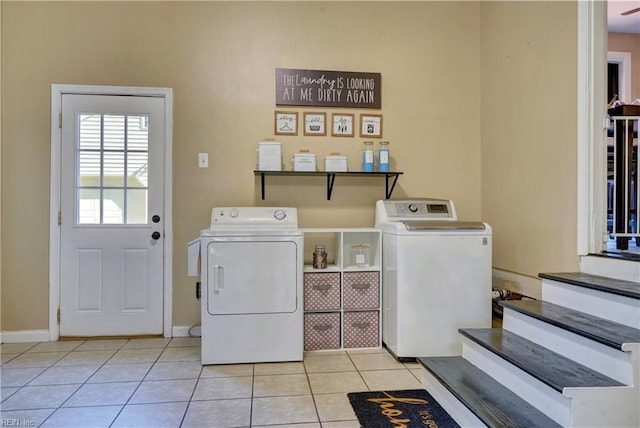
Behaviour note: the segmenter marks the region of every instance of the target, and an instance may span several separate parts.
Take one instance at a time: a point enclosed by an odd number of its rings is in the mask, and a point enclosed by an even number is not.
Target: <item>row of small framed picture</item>
[[[328,132],[327,128],[329,127],[330,135],[336,137],[355,137],[355,114],[351,113],[331,113],[331,120],[329,126],[327,126],[327,112],[303,112],[303,136],[326,136]],[[285,135],[298,136],[298,112],[292,111],[275,111],[274,120],[274,131],[275,135]],[[359,123],[360,127],[359,132],[360,137],[382,138],[382,114],[359,113]]]

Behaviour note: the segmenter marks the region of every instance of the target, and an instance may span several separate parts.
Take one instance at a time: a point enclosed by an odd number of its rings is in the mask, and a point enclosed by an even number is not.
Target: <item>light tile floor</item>
[[[346,396],[347,392],[420,388],[420,369],[418,363],[398,363],[385,349],[337,351],[321,351],[305,353],[303,362],[297,362],[202,366],[200,362],[200,338],[195,338],[65,341],[36,343],[12,343],[0,345],[1,425],[23,427],[251,427],[292,427],[297,428],[360,427]]]

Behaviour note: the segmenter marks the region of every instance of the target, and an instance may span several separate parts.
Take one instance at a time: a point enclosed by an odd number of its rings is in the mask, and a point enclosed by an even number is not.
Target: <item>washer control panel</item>
[[[408,200],[384,200],[377,208],[377,216],[383,216],[385,221],[427,220],[447,220],[456,221],[457,217],[453,201],[440,199],[412,199]]]
[[[212,209],[211,220],[211,226],[227,225],[248,226],[254,225],[267,226],[297,227],[297,209],[288,207],[220,207]]]

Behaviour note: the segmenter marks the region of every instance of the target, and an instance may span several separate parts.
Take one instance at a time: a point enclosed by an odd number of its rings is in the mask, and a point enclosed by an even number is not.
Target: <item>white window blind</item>
[[[78,136],[76,148],[76,188],[77,224],[148,224],[148,123],[149,119],[148,115],[131,115],[82,113],[77,115],[78,123]]]

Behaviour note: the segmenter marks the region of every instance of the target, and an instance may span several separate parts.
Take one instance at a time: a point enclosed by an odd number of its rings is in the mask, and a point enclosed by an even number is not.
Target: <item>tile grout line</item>
[[[249,422],[249,428],[253,427],[253,409],[255,388],[256,366],[255,362],[252,365],[252,376],[251,397],[250,401]]]
[[[133,397],[145,381],[151,381],[149,378],[151,372],[159,363],[163,362],[162,357],[164,352],[169,349],[170,341],[160,348],[160,352],[153,360],[131,394],[112,420],[110,426],[114,425],[116,420],[121,416],[126,406],[132,405],[131,401]],[[77,393],[79,389],[88,384],[91,378],[95,376],[99,370],[108,365],[113,366],[119,364],[127,364],[127,362],[109,364],[119,352],[124,350],[130,340],[128,340],[123,345],[114,350],[110,357],[96,368],[80,385],[72,394],[53,410],[53,413],[43,420],[43,423],[50,419],[55,412],[60,409]],[[319,409],[319,404],[317,395],[322,395],[322,393],[315,394],[311,386],[310,378],[312,373],[302,357],[302,367],[313,402],[317,422],[321,427],[325,424],[320,420]],[[249,421],[250,427],[255,427],[253,419],[255,409],[254,404],[256,397],[257,366],[253,364],[251,369],[252,383],[250,398]],[[186,402],[186,406],[178,425],[180,426],[184,425],[189,407],[194,400],[196,390],[204,372],[205,366],[200,364],[195,383],[190,395]],[[77,349],[83,344],[79,344],[73,349],[66,352],[58,359],[52,363],[48,367],[44,367],[43,371],[5,399],[11,397],[15,393],[31,383],[44,374],[44,372],[74,352],[85,352]],[[358,352],[350,353],[345,351],[342,355],[345,355],[350,363],[357,372],[359,377],[368,391],[372,390],[366,381],[363,375],[363,371],[355,363]],[[402,367],[398,367],[395,369],[405,370],[412,374],[411,369],[402,363]],[[172,400],[171,403],[184,403],[186,400]],[[148,349],[146,350],[159,349],[158,348],[133,348],[131,349]],[[278,375],[294,374],[293,373],[273,373],[272,375],[280,374]],[[165,361],[168,362],[181,363],[186,361],[178,360],[176,361]],[[387,370],[383,366],[374,370]],[[350,372],[353,370],[342,370],[339,372]],[[26,350],[18,355],[27,354]],[[192,379],[192,377],[188,376],[183,379]],[[72,406],[71,408],[89,406]],[[324,372],[321,371],[313,374],[321,374]],[[411,376],[419,381],[418,377]],[[263,375],[271,375],[268,373],[263,373]],[[89,349],[85,351],[93,351],[95,350]],[[166,380],[164,379],[155,379],[158,380]],[[297,395],[305,395],[303,394],[294,394]],[[29,349],[33,349],[32,345]],[[325,421],[329,423],[333,421]]]
[[[82,343],[78,344],[74,349],[69,350],[62,356],[44,368],[41,372],[28,382],[20,387],[9,396],[2,400],[2,402],[6,401],[11,397],[18,393],[28,386],[32,382],[57,363],[67,356],[86,341],[82,341]],[[14,357],[10,361],[24,355],[28,354],[30,350],[34,349],[34,348],[43,343],[52,343],[50,342],[35,342],[34,345],[25,350]],[[11,411],[30,410],[45,410],[51,408],[43,408],[41,409],[15,409]],[[43,422],[50,418],[53,413],[55,413],[60,406],[53,410],[53,411]],[[80,385],[71,395],[75,394],[82,385]],[[41,368],[39,367],[31,367],[34,368]],[[56,352],[55,350],[50,352]],[[37,353],[36,351],[31,353]],[[28,366],[23,368],[29,368]],[[57,351],[60,352],[65,352],[63,351]],[[67,401],[65,400],[62,404]]]
[[[120,350],[118,348],[114,353],[99,366],[82,384],[65,400],[46,418],[43,421],[41,425],[43,425],[59,410],[63,408],[64,404],[72,398],[81,388],[87,384],[88,380],[96,374],[101,368],[105,366],[110,359]],[[81,346],[88,342],[85,339],[83,342],[73,349],[66,355],[68,355],[77,350]],[[127,341],[120,349],[126,345]],[[83,352],[82,350],[77,352]],[[83,351],[86,352],[91,352],[89,351]]]
[[[125,350],[126,345],[132,341],[128,339],[120,347],[113,349],[97,349],[79,350],[79,348],[89,341],[84,340],[72,349],[60,351],[48,351],[51,352],[63,352],[64,354],[54,361],[50,362],[47,366],[37,367],[23,367],[28,368],[43,369],[33,379],[29,380],[26,384],[18,386],[16,390],[2,400],[4,402],[27,387],[34,387],[41,386],[45,387],[58,385],[29,385],[34,381],[50,369],[72,367],[74,366],[57,366],[55,365],[75,352],[113,351],[110,357],[101,364],[82,382],[77,384],[78,386],[60,405],[53,408],[48,407],[33,409],[13,409],[10,411],[35,410],[54,410],[42,421],[43,425],[48,420],[69,401],[83,386],[90,384],[117,383],[129,382],[131,381],[89,383],[89,381],[97,372],[108,364],[118,352]],[[122,407],[111,423],[111,426],[119,416],[126,405],[128,405],[131,399],[142,383],[147,377],[155,365],[159,362],[162,355],[169,347],[170,341],[161,348],[154,347],[132,348],[132,350],[142,349],[146,350],[161,349],[159,355],[152,361],[150,366],[125,404],[116,404]],[[42,343],[50,343],[48,342],[38,342],[19,353],[14,357],[3,365],[23,355],[48,353],[47,351],[39,352],[29,352]],[[75,408],[92,407],[94,406],[71,406],[67,408]],[[77,385],[74,383],[66,383],[61,385]],[[112,366],[116,366],[119,364],[113,363]],[[101,407],[108,405],[95,405]],[[202,367],[199,372],[202,373]],[[22,367],[14,367],[18,369]]]
[[[372,391],[370,387],[364,378],[361,372],[360,367],[359,369],[355,362],[352,358],[351,354],[347,352],[348,353],[346,353],[349,359],[356,369],[356,370],[358,374],[362,380],[365,386],[367,387],[368,391]]]
[[[305,377],[306,377],[309,388],[314,406],[315,411],[319,425],[322,427],[322,422],[320,417],[317,403],[316,398],[316,396],[313,391],[310,380],[308,371],[305,363],[304,362],[304,351],[303,353],[303,360],[302,362],[305,373]]]
[[[138,390],[144,381],[144,380],[149,374],[162,355],[168,347],[171,342],[172,338],[162,349],[145,374],[139,382],[137,386],[118,412],[109,425],[111,428],[113,425],[120,416],[129,403],[132,398]],[[105,366],[109,360],[111,360],[112,357],[105,362]],[[146,349],[158,349],[156,348],[143,348]],[[116,352],[114,355],[118,353]]]
[[[48,420],[59,410],[63,408],[64,404],[72,398],[87,382],[87,380],[97,373],[98,370],[105,364],[106,364],[106,360],[102,365],[95,370],[93,374],[92,374],[82,383],[81,383],[75,391],[67,397],[67,399],[62,402],[48,417],[44,419],[41,425],[44,425],[46,422]]]
[[[184,424],[186,417],[187,413],[188,413],[192,403],[195,392],[200,382],[201,376],[204,370],[204,365],[202,365],[200,360],[200,365],[201,365],[194,387],[191,393],[185,409],[184,415],[182,417],[179,426],[180,428]]]

